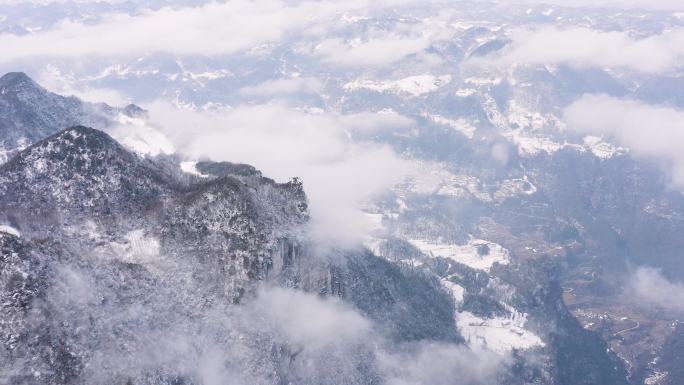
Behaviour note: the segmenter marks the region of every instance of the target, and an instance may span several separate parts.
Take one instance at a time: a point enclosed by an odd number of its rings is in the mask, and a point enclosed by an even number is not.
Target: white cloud
[[[507,165],[510,157],[509,152],[509,148],[506,144],[498,143],[493,145],[490,152],[493,159],[497,161],[500,165]]]
[[[546,27],[538,29],[514,30],[510,36],[512,43],[500,53],[485,58],[472,60],[470,64],[493,64],[503,66],[509,66],[517,63],[524,64],[549,64],[572,63],[610,68],[621,68],[648,73],[659,73],[679,68],[684,58],[684,29],[674,29],[646,38],[635,38],[624,32],[604,32],[583,28],[563,29]]]
[[[111,106],[123,106],[129,103],[130,99],[123,95],[120,91],[112,89],[86,87],[82,89],[64,89],[58,93],[68,95],[72,95],[89,102],[101,102],[109,104]]]
[[[353,41],[349,42],[338,38],[326,39],[319,43],[314,49],[314,55],[318,57],[325,63],[347,67],[382,66],[386,66],[391,65],[402,59],[410,55],[417,54],[429,47],[430,41],[428,38],[421,37],[376,36],[364,41]]]
[[[4,4],[5,5],[30,4],[46,5],[53,4],[75,3],[78,4],[101,3],[110,4],[123,3],[128,0],[0,0],[0,5]]]
[[[334,360],[340,358],[346,362],[356,363],[360,360],[372,361],[388,385],[410,385],[427,384],[434,385],[469,384],[473,385],[495,383],[499,374],[508,367],[509,357],[481,349],[471,349],[464,345],[426,342],[403,346],[399,346],[384,338],[372,321],[359,314],[357,310],[334,298],[321,298],[311,294],[279,288],[262,289],[255,301],[247,305],[246,323],[265,330],[274,330],[276,335],[283,335],[291,346],[300,348],[302,356],[297,358],[300,362],[312,360],[305,365],[312,369],[325,373],[325,368],[311,366],[312,361],[324,365],[335,365]],[[265,327],[254,325],[254,319],[267,321]],[[368,352],[373,352],[368,356],[362,356]]]
[[[160,130],[154,127],[147,125],[143,119],[125,119],[126,117],[122,115],[119,124],[106,128],[106,132],[130,150],[140,155],[157,156],[161,154],[173,154],[175,151],[175,147],[164,133]]]
[[[207,156],[213,160],[246,163],[253,165],[270,177],[283,181],[295,176],[302,177],[309,200],[312,218],[311,233],[319,241],[349,246],[356,243],[371,227],[359,206],[400,179],[408,171],[408,164],[386,145],[355,142],[350,139],[350,132],[366,130],[374,125],[389,129],[395,125],[403,127],[408,120],[401,116],[384,114],[342,115],[323,113],[315,114],[275,104],[244,106],[220,112],[198,112],[178,109],[165,102],[156,102],[148,106],[153,120],[166,129],[179,150],[193,157]]]
[[[307,25],[326,18],[342,10],[358,7],[360,3],[356,1],[345,2],[311,1],[294,4],[277,0],[234,0],[223,3],[214,2],[197,7],[165,8],[155,11],[146,10],[137,15],[115,14],[103,15],[100,23],[92,25],[66,19],[53,29],[27,35],[1,34],[0,42],[4,52],[0,59],[5,62],[16,59],[28,59],[34,57],[67,57],[84,56],[135,55],[160,52],[181,55],[209,55],[232,54],[252,47],[256,45],[281,40],[289,31],[305,29]]]
[[[240,93],[247,96],[259,96],[263,97],[274,96],[280,96],[301,93],[316,94],[322,91],[324,84],[316,78],[304,77],[296,78],[291,78],[270,80],[253,86],[247,86],[240,89]]]
[[[680,314],[684,314],[684,284],[679,282],[673,282],[664,277],[659,270],[652,268],[640,267],[629,280],[628,293],[630,297],[635,299],[638,304],[649,306],[653,306]]]
[[[361,339],[370,335],[372,331],[372,323],[347,304],[335,298],[323,298],[299,291],[279,288],[269,288],[261,290],[255,301],[249,304],[249,311],[261,315],[267,315],[269,321],[280,333],[284,334],[288,341],[296,346],[305,346],[309,349],[322,349],[328,346],[343,343],[360,343]]]
[[[340,122],[353,134],[371,134],[381,132],[406,130],[414,125],[414,121],[392,110],[384,110],[377,112],[365,112],[348,115],[339,116]]]
[[[471,349],[464,345],[425,342],[397,349],[377,332],[377,326],[348,305],[334,298],[322,298],[302,292],[277,288],[262,289],[255,301],[249,304],[247,316],[255,315],[259,318],[264,318],[294,346],[301,346],[304,354],[335,351],[342,351],[348,354],[359,355],[358,346],[373,347],[378,369],[389,385],[415,385],[419,384],[442,385],[453,385],[457,375],[459,384],[487,384],[496,382],[496,376],[506,368],[509,362],[508,356],[481,349]]]
[[[680,0],[506,0],[505,3],[540,4],[553,4],[568,7],[582,7],[595,8],[610,7],[626,9],[670,10],[684,9],[684,6]]]
[[[387,385],[416,385],[421,384],[440,385],[463,384],[483,384],[496,383],[496,376],[505,366],[507,359],[495,353],[479,349],[471,350],[463,346],[432,344],[423,344],[418,350],[405,355],[399,354],[389,354],[381,355],[379,362],[382,369],[386,374],[388,380]]]
[[[0,62],[39,57],[126,56],[165,53],[176,55],[216,55],[233,54],[264,44],[280,41],[291,33],[312,38],[343,26],[339,16],[350,11],[356,17],[365,17],[379,10],[406,7],[406,12],[412,11],[416,5],[426,8],[424,3],[413,0],[393,0],[377,1],[359,0],[339,1],[232,0],[184,7],[168,7],[156,10],[142,9],[135,14],[119,13],[101,15],[97,24],[65,19],[52,28],[26,35],[0,34],[0,45],[4,50]],[[648,71],[674,65],[682,56],[682,33],[674,30],[649,39],[636,40],[623,33],[603,33],[580,29],[561,31],[547,28],[534,31],[518,31],[514,36],[514,50],[500,60],[504,64],[514,61],[587,61],[598,65],[615,63]],[[433,41],[447,39],[454,33],[442,11],[420,21],[397,24],[392,33],[371,30],[362,39],[327,38],[318,43],[312,52],[326,63],[350,67],[390,65],[411,55],[423,54],[425,61],[431,58],[425,51]],[[672,8],[679,2],[665,0],[649,2],[642,0],[571,1],[551,0],[562,5],[591,7],[595,5],[646,6],[653,8]],[[438,2],[429,2],[434,11],[449,9]],[[526,1],[522,3],[548,3],[548,1]],[[645,50],[656,55],[642,55]]]
[[[648,105],[636,101],[624,100],[602,95],[586,95],[579,100],[567,107],[564,112],[564,119],[571,128],[588,133],[608,136],[622,146],[627,147],[637,156],[646,157],[666,162],[672,169],[673,182],[684,189],[684,153],[682,149],[684,142],[684,112],[668,107]]]
[[[72,76],[61,73],[59,69],[54,66],[48,65],[40,73],[38,79],[38,83],[53,92],[63,95],[75,96],[85,101],[97,103],[102,102],[106,103],[112,106],[123,106],[130,103],[130,99],[125,96],[119,91],[112,89],[98,88],[86,86],[78,86],[77,80]]]
[[[352,0],[342,1],[230,0],[183,7],[167,7],[155,10],[141,8],[133,15],[124,12],[99,15],[97,24],[68,19],[62,20],[52,28],[25,35],[0,34],[0,45],[5,53],[0,57],[0,63],[33,58],[59,58],[129,56],[162,53],[174,55],[225,55],[238,53],[261,45],[279,42],[291,33],[316,40],[327,32],[340,27],[339,21],[342,14],[349,12],[365,16],[384,9],[415,5],[417,0]],[[405,31],[417,36],[374,36],[362,42],[356,41],[349,44],[339,39],[326,39],[317,46],[317,53],[324,61],[349,66],[379,64],[388,65],[409,55],[420,52],[428,46],[430,39],[424,35],[443,33],[427,25],[420,31]]]

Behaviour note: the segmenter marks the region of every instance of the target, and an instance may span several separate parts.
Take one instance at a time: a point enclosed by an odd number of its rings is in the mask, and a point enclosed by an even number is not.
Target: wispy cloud
[[[662,275],[661,271],[653,268],[645,267],[638,268],[629,281],[628,290],[628,295],[632,298],[636,300],[637,304],[648,306],[654,306],[678,314],[684,314],[684,283],[678,282],[672,282]]]
[[[70,19],[62,20],[52,28],[22,35],[7,33],[0,34],[0,44],[6,52],[0,59],[0,63],[37,58],[132,57],[159,53],[180,56],[202,55],[207,56],[230,55],[268,44],[276,44],[292,36],[299,37],[298,41],[307,53],[328,64],[343,67],[388,66],[409,56],[423,53],[435,39],[448,39],[450,28],[442,20],[438,23],[433,20],[400,24],[390,32],[372,29],[343,38],[329,32],[340,32],[349,26],[341,18],[349,13],[361,18],[373,15],[383,10],[414,6],[422,3],[415,0],[359,0],[337,1],[232,0],[224,2],[210,2],[194,6],[141,9],[132,14],[124,12],[98,15],[97,21],[84,22]],[[294,84],[277,84],[283,89]],[[426,54],[424,59],[435,59]]]
[[[44,87],[53,92],[63,95],[75,96],[83,100],[96,103],[103,102],[113,106],[123,106],[130,103],[130,99],[117,90],[104,88],[98,88],[87,86],[79,86],[77,80],[72,76],[68,76],[61,73],[56,67],[48,65],[39,75],[38,82]]]
[[[349,305],[335,298],[323,299],[319,297],[299,291],[276,288],[262,289],[255,301],[249,304],[249,311],[261,315],[268,314],[273,323],[291,344],[317,350],[339,343],[359,343],[362,338],[367,337],[372,333],[372,322],[364,317]]]
[[[123,378],[144,379],[151,375],[181,376],[203,385],[236,384],[271,384],[274,376],[283,376],[293,383],[346,384],[349,378],[364,376],[381,376],[391,385],[424,384],[453,384],[456,374],[461,385],[494,384],[497,374],[506,368],[507,359],[491,352],[469,349],[463,345],[429,343],[403,344],[387,339],[383,327],[362,314],[351,305],[335,298],[324,298],[319,295],[265,284],[240,306],[225,307],[217,300],[213,307],[196,299],[207,296],[207,288],[194,279],[185,261],[168,260],[170,270],[160,270],[159,283],[153,288],[137,282],[127,286],[130,301],[120,301],[118,276],[103,274],[112,269],[105,259],[86,257],[92,265],[87,269],[58,265],[46,298],[37,305],[35,321],[59,330],[66,324],[75,325],[82,332],[65,341],[65,346],[89,353],[81,379],[88,383],[113,383]],[[22,373],[20,364],[0,366],[0,377]]]
[[[535,5],[545,5],[552,4],[567,7],[579,7],[600,8],[604,7],[628,9],[666,10],[679,10],[684,9],[682,2],[678,0],[506,0],[505,3],[509,4],[514,3]]]
[[[608,136],[619,145],[629,148],[634,155],[662,161],[671,167],[673,182],[684,189],[684,154],[680,148],[684,140],[684,112],[669,107],[649,105],[636,101],[619,99],[602,95],[586,95],[566,108],[564,112],[564,119],[571,128],[588,133]]]
[[[513,64],[554,64],[569,63],[610,68],[627,69],[648,73],[660,73],[681,67],[684,56],[684,29],[674,29],[646,38],[634,38],[626,32],[604,32],[583,28],[561,29],[550,27],[533,29],[522,29],[513,31],[510,35],[511,43],[507,48],[498,53],[485,58],[472,60],[470,64],[509,66]]]
[[[215,2],[196,7],[166,8],[154,11],[148,10],[135,15],[121,13],[104,15],[98,24],[87,24],[77,21],[64,20],[53,29],[27,35],[0,34],[0,45],[5,53],[0,58],[3,62],[34,57],[62,57],[124,55],[128,56],[152,53],[166,53],[178,55],[211,55],[232,54],[256,45],[281,40],[289,31],[305,29],[307,25],[322,20],[346,9],[353,9],[364,3],[355,1],[346,2],[312,1],[293,3],[276,0],[235,0],[221,3]]]
[[[334,113],[308,112],[277,104],[242,106],[219,112],[207,112],[180,110],[166,102],[156,102],[147,106],[156,122],[167,130],[179,149],[192,157],[252,164],[277,180],[284,181],[295,176],[301,177],[310,200],[312,219],[312,235],[319,241],[347,246],[356,243],[370,226],[359,209],[360,204],[386,189],[408,172],[409,165],[388,146],[366,142],[353,141],[350,136],[355,132],[366,132],[369,127],[404,129],[413,121],[395,114],[367,113],[359,115],[341,115]]]
[[[474,384],[496,383],[496,375],[502,371],[506,364],[506,358],[485,350],[472,350],[462,346],[431,344],[424,344],[416,350],[405,355],[401,354],[386,354],[381,356],[380,365],[387,374],[388,385],[431,384],[431,385]]]
[[[305,77],[296,77],[292,78],[287,78],[271,80],[255,85],[243,87],[239,91],[243,96],[274,97],[302,93],[313,94],[317,94],[321,92],[324,86],[323,82],[315,78]]]
[[[429,47],[430,40],[423,37],[411,37],[377,36],[364,41],[354,41],[348,42],[338,38],[324,40],[315,47],[313,53],[323,61],[329,64],[347,67],[384,66],[392,65],[398,61],[412,55],[417,54]]]

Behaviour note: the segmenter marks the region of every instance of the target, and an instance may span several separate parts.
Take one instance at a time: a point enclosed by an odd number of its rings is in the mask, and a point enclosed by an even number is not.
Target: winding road
[[[636,324],[632,327],[621,330],[613,334],[616,336],[619,336],[625,333],[633,331],[639,328],[640,327],[640,323],[637,321],[631,319],[627,319],[630,321],[635,323]]]

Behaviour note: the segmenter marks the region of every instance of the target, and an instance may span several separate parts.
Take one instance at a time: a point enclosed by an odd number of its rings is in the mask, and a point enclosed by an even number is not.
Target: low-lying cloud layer
[[[71,382],[89,384],[159,384],[188,383],[206,385],[326,384],[331,385],[368,384],[451,384],[456,374],[461,385],[492,384],[499,373],[507,368],[507,360],[493,352],[471,351],[464,345],[408,342],[391,336],[383,317],[373,318],[362,304],[367,298],[357,297],[358,308],[340,298],[284,287],[278,277],[270,277],[248,286],[238,305],[231,302],[224,289],[233,283],[229,273],[219,273],[221,280],[206,279],[215,274],[218,255],[192,257],[180,251],[164,252],[176,248],[142,228],[131,231],[87,221],[80,224],[72,223],[60,238],[65,256],[31,249],[28,238],[14,240],[1,235],[12,256],[7,277],[23,274],[25,280],[19,279],[20,290],[2,291],[3,299],[20,296],[21,304],[10,301],[3,336],[10,339],[0,349],[0,383],[54,383],[67,376]],[[329,265],[315,263],[320,269],[303,269],[297,273],[302,280],[327,285]],[[385,267],[370,263],[362,271],[350,272],[349,278],[363,280],[385,273]],[[367,303],[414,306],[399,293],[397,298],[382,298]],[[24,336],[31,336],[36,343],[25,343]],[[5,349],[13,341],[19,342],[9,350]],[[41,287],[34,292],[26,293],[32,287]],[[35,270],[25,271],[25,263]]]
[[[118,90],[92,87],[78,87],[74,85],[78,82],[73,77],[62,74],[55,66],[48,65],[40,74],[38,78],[38,83],[53,92],[63,95],[75,96],[83,100],[96,103],[103,102],[113,106],[123,106],[131,102]]]
[[[363,42],[347,42],[342,39],[333,38],[315,42],[319,37],[344,26],[339,17],[349,11],[365,15],[384,8],[409,5],[416,0],[387,0],[370,2],[366,0],[324,1],[232,0],[224,2],[211,2],[197,6],[169,7],[153,10],[144,8],[133,14],[123,12],[99,15],[96,22],[65,19],[52,28],[27,34],[0,33],[0,44],[5,52],[0,58],[0,63],[37,58],[112,57],[135,57],[135,55],[166,54],[182,56],[201,55],[211,56],[230,55],[263,45],[281,42],[291,34],[307,39],[312,38],[315,45],[314,55],[327,63],[345,66],[381,65],[385,66],[428,47],[431,40],[420,31],[404,31],[399,35],[373,36]]]
[[[134,16],[123,13],[104,15],[102,21],[96,24],[86,24],[81,22],[64,20],[54,29],[27,35],[0,34],[0,44],[6,53],[1,57],[0,61],[29,58],[38,56],[57,57],[124,55],[128,56],[159,52],[181,55],[210,55],[231,54],[261,44],[279,40],[290,31],[303,28],[315,20],[323,19],[337,12],[357,6],[355,1],[344,4],[332,2],[305,2],[293,4],[275,0],[263,0],[253,1],[236,0],[223,3],[209,3],[199,7],[165,8],[155,11],[146,11]]]
[[[380,361],[380,366],[387,374],[387,385],[416,385],[421,384],[439,385],[496,383],[496,376],[505,365],[506,359],[489,351],[477,349],[471,350],[461,346],[434,344],[427,343],[422,345],[417,351],[412,351],[407,354],[382,354]]]
[[[631,298],[635,298],[638,304],[649,306],[653,306],[678,314],[684,314],[684,283],[678,282],[673,282],[664,277],[660,271],[654,268],[640,267],[634,274],[630,280],[628,292]]]
[[[296,94],[317,94],[321,92],[324,86],[323,82],[315,78],[305,77],[288,78],[269,80],[256,85],[243,87],[238,91],[241,95],[249,97],[275,97]]]
[[[200,271],[211,266],[198,266],[197,261],[181,260],[162,255],[155,258],[167,268],[144,272],[149,279],[128,280],[127,270],[105,258],[96,258],[86,253],[78,263],[71,261],[56,266],[45,298],[35,303],[32,321],[54,332],[69,328],[67,333],[60,334],[61,342],[88,364],[78,372],[83,382],[88,384],[135,383],[170,383],[175,378],[185,378],[202,385],[254,385],[279,383],[350,384],[386,383],[392,385],[425,384],[453,384],[455,374],[462,385],[491,384],[508,364],[507,358],[486,351],[472,351],[463,345],[428,343],[402,343],[388,339],[382,325],[365,316],[351,305],[336,298],[324,298],[316,294],[264,284],[240,306],[227,305],[212,296],[216,294],[192,273],[188,263]],[[14,360],[0,368],[0,381],[22,373],[24,362]],[[33,374],[42,377],[49,372],[48,367],[40,367],[42,374]]]
[[[389,187],[407,173],[410,165],[386,145],[352,141],[350,137],[354,132],[365,132],[370,129],[405,130],[412,124],[411,120],[395,114],[371,113],[352,115],[304,111],[277,104],[242,106],[218,112],[209,112],[181,110],[165,102],[157,102],[148,106],[154,121],[166,130],[180,151],[191,157],[251,164],[278,181],[285,181],[295,176],[302,178],[309,199],[312,218],[312,235],[319,241],[347,246],[354,244],[366,233],[370,225],[359,208],[362,203]]]
[[[664,10],[683,10],[684,6],[681,1],[677,0],[506,0],[505,3],[515,3],[535,5],[547,4],[552,4],[567,7],[586,7],[593,8],[606,7],[628,9]]]
[[[492,64],[502,66],[517,64],[551,65],[568,63],[609,68],[627,69],[647,73],[661,73],[681,67],[684,56],[684,29],[672,29],[657,35],[644,38],[636,38],[625,32],[605,32],[582,28],[561,29],[553,27],[543,27],[535,29],[519,29],[510,34],[511,44],[500,52],[483,59],[478,59],[472,62],[478,64]]]
[[[315,47],[314,54],[322,59],[326,63],[350,67],[383,66],[388,66],[410,55],[418,53],[429,47],[430,40],[423,37],[402,38],[389,36],[379,36],[363,42],[348,43],[341,39],[327,39],[323,41]]]
[[[684,188],[684,153],[681,146],[684,141],[684,112],[669,107],[649,105],[636,101],[620,99],[603,95],[586,95],[565,109],[563,117],[571,128],[587,133],[608,136],[619,145],[629,148],[634,155],[662,161],[671,169],[673,182],[679,187]]]

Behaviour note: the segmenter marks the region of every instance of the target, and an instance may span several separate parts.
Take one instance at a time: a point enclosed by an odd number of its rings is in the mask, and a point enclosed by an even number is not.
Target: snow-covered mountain
[[[422,240],[380,241],[378,255],[401,255],[398,266],[363,251],[321,251],[307,237],[307,201],[300,180],[279,184],[267,178],[251,166],[203,161],[189,165],[174,157],[145,155],[131,152],[102,131],[75,125],[28,146],[0,167],[0,206],[3,246],[3,357],[11,366],[3,375],[11,383],[31,383],[43,377],[54,383],[110,381],[129,376],[127,381],[168,383],[172,377],[201,382],[196,366],[176,367],[180,355],[191,354],[186,349],[140,367],[126,361],[108,365],[102,359],[124,356],[126,351],[139,352],[153,333],[181,333],[190,340],[209,338],[204,328],[229,335],[215,347],[226,355],[223,359],[251,367],[250,377],[265,383],[277,383],[287,377],[316,382],[325,372],[304,373],[295,359],[302,348],[250,328],[232,333],[216,322],[227,322],[258,303],[274,285],[339,298],[376,325],[388,352],[362,343],[351,347],[358,362],[353,368],[335,359],[348,359],[349,352],[333,350],[332,356],[314,349],[302,352],[307,366],[314,362],[345,372],[343,383],[355,377],[358,383],[375,383],[373,377],[386,375],[372,362],[418,342],[452,344],[455,349],[483,349],[507,356],[515,352],[515,366],[527,374],[521,377],[513,374],[503,360],[495,374],[505,384],[580,375],[579,368],[558,360],[567,353],[584,363],[581,371],[606,383],[620,383],[620,375],[598,338],[582,329],[562,304],[560,286],[549,278],[544,265],[512,263],[507,250],[488,241],[472,240],[465,246]],[[243,353],[224,351],[235,339],[255,338]],[[198,340],[186,348],[196,355],[208,354]],[[268,367],[280,367],[273,378],[263,374]],[[278,346],[280,353],[266,360],[264,354]],[[403,247],[421,257],[407,259]],[[227,318],[215,319],[217,310]]]
[[[292,341],[269,330],[268,310],[254,309],[257,296],[286,296],[285,292],[259,293],[274,284],[347,299],[369,318],[377,320],[396,341],[429,339],[457,342],[449,297],[426,277],[405,274],[388,263],[363,252],[350,256],[347,264],[314,258],[301,229],[307,222],[307,203],[300,182],[278,184],[240,165],[204,163],[198,168],[207,174],[201,177],[183,173],[172,164],[146,159],[128,151],[103,132],[79,125],[62,131],[23,150],[0,168],[2,239],[2,339],[3,381],[15,384],[46,382],[57,384],[114,382],[145,383],[201,382],[204,369],[184,360],[221,350],[225,364],[250,367],[240,374],[256,383],[277,383],[298,378],[315,384],[323,372],[313,374],[303,371],[313,360],[345,375],[345,379],[360,377],[351,383],[372,383],[372,354],[360,341],[339,348],[352,350],[357,356],[329,345],[330,355],[307,345],[310,341]],[[352,366],[341,358],[357,360]]]
[[[47,315],[77,288],[100,295],[59,314],[60,325],[30,324],[50,331],[49,343],[12,342],[5,358],[20,367],[0,374],[32,383],[24,367],[42,373],[72,373],[62,383],[122,382],[143,383],[212,383],[244,372],[243,383],[291,383],[446,384],[456,383],[678,385],[683,382],[681,302],[666,294],[681,291],[684,203],[681,192],[682,158],[676,146],[682,115],[681,31],[684,15],[643,2],[599,2],[588,7],[527,1],[386,2],[372,6],[310,2],[212,3],[179,1],[119,2],[14,3],[0,11],[0,41],[15,45],[0,68],[23,68],[57,93],[82,95],[85,100],[113,99],[108,106],[50,93],[21,73],[5,74],[0,84],[0,225],[16,274],[3,275],[11,294],[14,312],[5,325],[26,325],[34,309]],[[363,246],[320,244],[315,227],[324,227],[327,242],[345,239],[355,230],[363,235]],[[107,325],[85,320],[73,327],[64,318],[105,313],[126,314]],[[118,356],[143,351],[148,359],[104,364],[103,349],[114,345]],[[177,26],[149,39],[126,39],[146,24]],[[172,354],[157,356],[142,348],[158,338]],[[352,226],[334,226],[316,216],[333,212]],[[119,336],[85,345],[78,335]],[[54,350],[77,352],[58,366]],[[83,37],[96,34],[123,44],[102,44]],[[52,39],[67,51],[34,48]],[[661,273],[640,276],[643,266],[661,269]],[[212,31],[187,44],[195,30]],[[181,336],[179,345],[157,335]],[[105,377],[92,377],[97,363]]]
[[[307,382],[374,383],[376,355],[390,352],[374,352],[376,341],[330,341],[310,341],[286,333],[300,333],[273,323],[288,315],[269,308],[305,300],[303,313],[330,310],[365,330],[366,317],[374,322],[390,344],[435,340],[453,344],[460,340],[453,318],[453,306],[449,297],[430,276],[404,271],[366,252],[356,251],[346,257],[317,253],[303,231],[308,219],[307,200],[299,180],[278,184],[250,166],[226,163],[200,162],[194,166],[200,176],[181,171],[179,164],[167,158],[151,158],[130,152],[104,132],[80,125],[60,131],[20,151],[0,168],[2,284],[2,381],[13,384],[48,383],[204,383],[207,367],[186,360],[205,360],[205,355],[220,354],[219,371],[241,366],[241,376],[253,383]],[[293,288],[347,301],[357,310],[305,297]],[[315,374],[305,369],[315,362],[319,368]]]
[[[18,150],[25,148],[32,143],[51,135],[67,127],[82,124],[92,127],[101,128],[107,127],[120,120],[120,115],[130,118],[139,118],[146,112],[134,105],[130,105],[123,108],[115,108],[102,103],[86,103],[75,97],[65,97],[51,92],[40,86],[24,73],[18,72],[4,74],[0,79],[0,163],[4,162]]]

